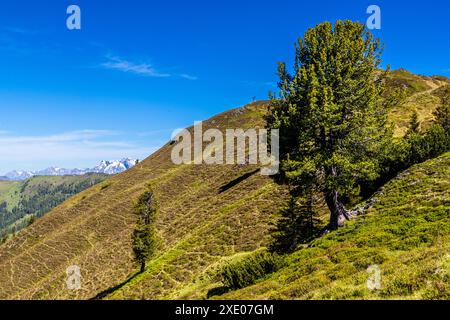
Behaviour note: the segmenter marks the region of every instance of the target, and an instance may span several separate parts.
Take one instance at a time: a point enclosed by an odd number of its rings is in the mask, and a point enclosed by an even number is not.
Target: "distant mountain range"
[[[37,171],[19,171],[15,170],[8,173],[4,176],[0,177],[0,180],[21,181],[28,179],[34,176],[56,176],[79,175],[83,175],[89,173],[100,173],[112,175],[117,174],[129,169],[137,164],[138,160],[128,159],[106,161],[101,161],[98,165],[93,168],[81,169],[67,169],[55,167],[51,167],[43,170]]]

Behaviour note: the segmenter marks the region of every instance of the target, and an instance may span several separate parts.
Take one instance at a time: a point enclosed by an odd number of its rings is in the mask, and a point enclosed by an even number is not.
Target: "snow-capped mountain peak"
[[[27,171],[23,171],[15,170],[13,171],[8,173],[4,176],[9,180],[15,180],[13,181],[25,180],[32,177],[34,175],[33,172]]]
[[[112,175],[120,173],[129,169],[136,165],[138,162],[138,160],[126,158],[121,160],[113,160],[109,161],[103,160],[98,165],[93,168],[81,169],[67,169],[56,167],[50,167],[46,169],[37,171],[21,171],[15,170],[10,172],[5,175],[6,179],[14,181],[20,181],[28,179],[34,176],[54,176],[77,175],[83,175],[89,173],[100,173]]]

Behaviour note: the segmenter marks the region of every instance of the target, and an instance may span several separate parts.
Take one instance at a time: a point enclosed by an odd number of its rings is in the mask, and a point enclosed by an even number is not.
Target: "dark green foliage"
[[[300,244],[306,243],[313,239],[320,231],[319,225],[319,221],[316,217],[313,206],[313,200],[311,195],[309,195],[304,198],[298,198],[294,196],[290,198],[287,206],[281,210],[280,215],[281,215],[272,234],[272,241],[269,248],[270,252],[275,252],[279,254],[289,253],[295,251]]]
[[[414,133],[419,133],[420,124],[418,120],[418,114],[415,110],[411,116],[409,125],[409,129],[407,133],[407,135]]]
[[[384,98],[386,73],[379,71],[382,50],[379,40],[374,38],[365,28],[363,24],[349,21],[338,21],[334,26],[330,23],[323,23],[307,31],[296,47],[296,56],[293,75],[289,74],[284,63],[279,64],[279,87],[280,93],[278,99],[273,98],[267,118],[267,127],[280,129],[281,163],[282,173],[293,187],[311,186],[323,193],[331,213],[330,224],[331,229],[336,229],[342,224],[343,218],[348,218],[348,213],[342,204],[345,198],[358,192],[358,179],[370,180],[376,178],[378,173],[378,163],[376,155],[380,152],[381,142],[388,137],[386,126],[388,103],[393,100]]]
[[[258,251],[237,261],[232,262],[224,266],[220,272],[219,275],[224,285],[230,289],[240,289],[255,283],[258,280],[263,278],[268,275],[277,271],[284,266],[284,261],[282,257],[276,254],[273,254],[266,251]]]
[[[450,144],[449,137],[446,133],[443,127],[435,124],[430,127],[422,137],[421,141],[419,142],[421,146],[419,147],[422,149],[421,158],[417,159],[419,161],[424,161],[438,156],[449,150],[450,150]],[[416,162],[412,158],[411,162]]]
[[[435,122],[426,132],[422,133],[415,129],[415,124],[411,122],[411,126],[405,138],[409,145],[409,149],[408,158],[406,164],[408,166],[436,157],[450,150],[450,86],[445,86],[440,95],[441,103],[434,112],[435,118]]]
[[[436,123],[444,128],[445,132],[449,135],[450,135],[450,85],[445,87],[442,91],[441,99],[441,103],[438,107],[434,113],[434,115],[436,119]]]
[[[137,223],[132,235],[133,249],[136,262],[140,264],[141,272],[145,272],[145,266],[146,262],[154,253],[156,249],[157,243],[156,239],[155,222],[157,211],[157,204],[153,192],[150,190],[140,196],[134,208],[135,212],[138,217]]]
[[[383,151],[386,151],[378,156],[380,165],[380,177],[374,181],[360,181],[361,191],[362,198],[367,198],[375,191],[391,179],[403,171],[414,165],[436,157],[446,152],[450,151],[450,136],[441,125],[435,123],[424,132],[415,132],[411,129],[408,130],[408,134],[403,138],[394,141]]]

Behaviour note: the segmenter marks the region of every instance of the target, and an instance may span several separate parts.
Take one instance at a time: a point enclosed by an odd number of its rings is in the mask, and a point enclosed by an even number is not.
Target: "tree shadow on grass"
[[[207,297],[208,299],[215,296],[220,296],[232,290],[231,289],[231,288],[223,286],[221,286],[209,290],[207,294]]]
[[[94,297],[88,300],[100,300],[106,297],[115,291],[120,289],[123,287],[136,277],[142,273],[143,272],[139,271],[134,274],[121,283],[113,287],[107,289],[101,292]]]
[[[224,185],[220,187],[219,192],[220,193],[222,193],[232,188],[253,175],[257,173],[260,169],[256,169],[256,170],[247,173],[243,175]]]

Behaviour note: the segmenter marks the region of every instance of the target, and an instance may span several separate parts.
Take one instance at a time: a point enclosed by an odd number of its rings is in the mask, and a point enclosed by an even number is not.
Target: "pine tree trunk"
[[[143,273],[145,270],[145,264],[146,266],[145,262],[142,262],[141,264],[140,273]]]
[[[325,199],[328,207],[331,213],[330,216],[330,230],[337,230],[338,228],[343,226],[344,221],[350,219],[350,215],[348,211],[347,211],[342,203],[339,198],[339,193],[336,191],[326,191],[325,194]]]

